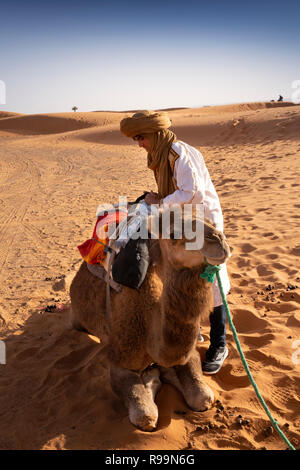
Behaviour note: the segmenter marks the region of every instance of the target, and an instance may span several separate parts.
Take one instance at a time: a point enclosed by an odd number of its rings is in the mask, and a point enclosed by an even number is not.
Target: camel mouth
[[[210,257],[206,255],[205,258],[208,264],[215,265],[219,265],[224,263],[228,260],[227,259],[231,257],[231,252],[227,244],[226,251],[224,248],[224,253],[222,257]]]
[[[211,265],[219,265],[224,263],[228,257],[228,256],[223,257],[225,258],[217,259],[207,258],[206,256],[206,259],[207,263]]]

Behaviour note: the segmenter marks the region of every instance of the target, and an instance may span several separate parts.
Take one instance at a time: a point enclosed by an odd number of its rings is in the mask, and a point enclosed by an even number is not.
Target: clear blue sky
[[[286,100],[291,98],[293,80],[300,80],[300,2],[256,1],[242,2],[216,0],[146,1],[94,0],[28,1],[9,0],[0,4],[0,79],[6,83],[6,104],[0,104],[0,109],[25,113],[65,112],[75,105],[82,111],[103,110],[150,109],[181,106],[195,107],[205,105],[276,99],[280,92]]]

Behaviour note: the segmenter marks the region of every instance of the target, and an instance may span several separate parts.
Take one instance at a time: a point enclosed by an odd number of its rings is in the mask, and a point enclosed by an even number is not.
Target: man
[[[158,187],[158,193],[152,191],[144,197],[147,204],[204,204],[204,216],[215,223],[217,229],[223,232],[223,217],[220,202],[210,177],[203,158],[200,152],[187,144],[177,140],[176,135],[170,130],[171,122],[167,114],[163,112],[142,111],[135,114],[131,117],[123,119],[120,124],[120,129],[123,134],[137,141],[139,146],[145,149],[148,154],[148,168],[153,170]],[[226,314],[216,279],[213,286],[214,298],[214,309],[210,316],[210,345],[207,351],[202,367],[205,374],[214,374],[219,371],[228,354],[228,350],[226,346]],[[220,271],[221,278],[225,293],[228,293],[230,286],[225,263],[223,264]]]

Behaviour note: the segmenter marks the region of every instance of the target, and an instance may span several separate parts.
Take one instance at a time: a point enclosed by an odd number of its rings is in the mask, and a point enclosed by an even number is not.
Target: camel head
[[[230,249],[224,234],[216,229],[215,225],[209,220],[200,215],[194,207],[190,211],[184,212],[182,206],[176,205],[163,207],[159,209],[156,214],[149,216],[148,224],[150,233],[152,238],[159,238],[159,242],[162,254],[165,260],[171,264],[173,268],[177,269],[188,268],[192,269],[202,266],[207,263],[214,265],[223,264],[230,255]]]

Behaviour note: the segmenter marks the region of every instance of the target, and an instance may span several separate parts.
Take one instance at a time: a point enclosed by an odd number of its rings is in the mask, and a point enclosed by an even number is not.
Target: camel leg
[[[169,368],[160,367],[162,381],[174,385],[183,395],[189,407],[196,411],[205,411],[210,408],[214,400],[214,394],[210,388],[203,379],[202,370],[200,357],[196,350],[195,350],[188,362],[184,365],[180,365]]]
[[[114,393],[122,399],[129,412],[129,418],[132,424],[145,431],[150,431],[156,428],[158,419],[158,409],[154,401],[156,395],[161,385],[158,368],[152,368],[146,369],[141,374],[127,369],[115,368],[111,368],[110,371],[111,386]]]
[[[71,324],[72,328],[76,329],[76,330],[84,332],[89,333],[87,329],[82,325],[78,319],[76,313],[75,315],[74,309],[71,309]]]

